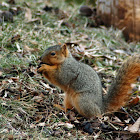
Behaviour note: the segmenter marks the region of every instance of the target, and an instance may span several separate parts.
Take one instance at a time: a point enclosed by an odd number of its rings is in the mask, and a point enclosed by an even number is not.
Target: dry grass
[[[55,1],[47,2],[44,0],[38,0],[32,2],[28,0],[20,1],[21,2],[16,1],[16,5],[11,5],[11,7],[17,8],[18,6],[22,9],[20,14],[14,16],[14,22],[2,22],[0,26],[0,138],[3,139],[67,139],[91,139],[95,138],[102,139],[111,139],[127,137],[128,138],[133,137],[134,139],[137,135],[131,134],[123,129],[132,122],[124,123],[122,120],[119,125],[113,123],[115,117],[110,115],[105,116],[101,119],[93,119],[91,122],[95,132],[91,135],[83,131],[82,124],[87,120],[82,117],[76,118],[78,123],[72,123],[63,111],[58,110],[52,106],[55,104],[63,104],[63,97],[64,95],[62,91],[48,84],[46,80],[42,78],[40,74],[37,73],[36,69],[38,66],[38,60],[40,56],[47,47],[55,44],[69,42],[77,43],[80,47],[75,47],[73,53],[79,60],[89,64],[95,69],[102,78],[102,82],[104,86],[104,90],[105,92],[115,74],[115,70],[119,68],[121,64],[126,57],[135,53],[140,53],[140,43],[128,43],[124,41],[121,31],[103,27],[99,28],[90,28],[86,26],[90,19],[83,17],[78,14],[78,10],[80,6],[73,3],[72,5],[68,4],[63,1]],[[132,108],[128,108],[128,112],[136,121],[139,116],[140,108],[139,104]],[[50,12],[46,12],[42,10],[46,4],[50,6],[57,7],[62,10],[57,15],[54,11]],[[9,6],[4,3],[0,6],[2,10],[9,10]],[[99,126],[104,123],[107,127],[106,130]],[[79,53],[78,49],[84,50],[84,53]],[[63,22],[67,23],[67,26],[61,26]],[[138,88],[135,93],[139,94]],[[126,120],[130,120],[128,116]]]

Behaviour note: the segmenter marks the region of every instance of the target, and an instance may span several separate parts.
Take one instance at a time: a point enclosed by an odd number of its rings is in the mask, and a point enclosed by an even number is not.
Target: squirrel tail
[[[104,104],[104,108],[103,112],[112,112],[117,110],[122,106],[124,105],[126,101],[128,101],[130,94],[130,93],[132,89],[131,84],[135,82],[136,82],[138,76],[140,76],[140,55],[130,57],[127,61],[124,62],[122,66],[119,70],[117,75],[112,84],[109,90],[107,95],[104,96],[103,100]]]

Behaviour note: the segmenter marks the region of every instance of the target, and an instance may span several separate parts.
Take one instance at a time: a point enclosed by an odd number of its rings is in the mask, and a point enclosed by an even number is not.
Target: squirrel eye
[[[51,52],[51,54],[53,57],[56,53],[55,52]]]

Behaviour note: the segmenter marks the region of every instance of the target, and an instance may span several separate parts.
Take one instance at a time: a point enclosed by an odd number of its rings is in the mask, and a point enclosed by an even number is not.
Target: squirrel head
[[[63,46],[59,45],[52,46],[46,49],[42,56],[41,57],[42,64],[43,63],[50,65],[57,65],[63,63],[65,59],[69,56],[69,51],[66,44],[62,45]]]

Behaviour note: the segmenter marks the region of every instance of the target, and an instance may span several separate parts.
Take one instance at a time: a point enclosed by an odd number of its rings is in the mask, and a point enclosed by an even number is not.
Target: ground
[[[18,1],[10,0],[10,3],[3,1],[0,2],[0,7],[2,11],[10,11],[13,13],[13,17],[7,18],[10,20],[4,21],[5,16],[1,18],[0,29],[0,138],[3,139],[80,139],[105,139],[107,140],[114,139],[118,140],[123,139],[138,139],[140,131],[139,130],[132,133],[129,127],[134,124],[140,115],[140,105],[138,101],[134,104],[121,109],[117,112],[105,115],[100,118],[87,119],[72,111],[69,115],[66,114],[62,111],[54,107],[54,104],[58,104],[63,105],[64,92],[50,84],[37,72],[37,68],[39,65],[39,58],[46,48],[52,45],[67,43],[71,46],[71,52],[76,59],[91,66],[99,75],[101,79],[104,93],[106,93],[110,85],[112,80],[115,76],[116,72],[123,62],[128,56],[140,53],[140,43],[130,42],[126,42],[121,30],[113,29],[113,27],[108,28],[101,26],[98,28],[87,26],[95,21],[91,18],[79,15],[79,10],[80,6],[73,2],[71,3],[67,3],[63,0],[57,1],[33,0],[35,1],[24,0]],[[138,83],[134,85],[133,94],[133,98],[137,99],[140,95],[140,85]]]

